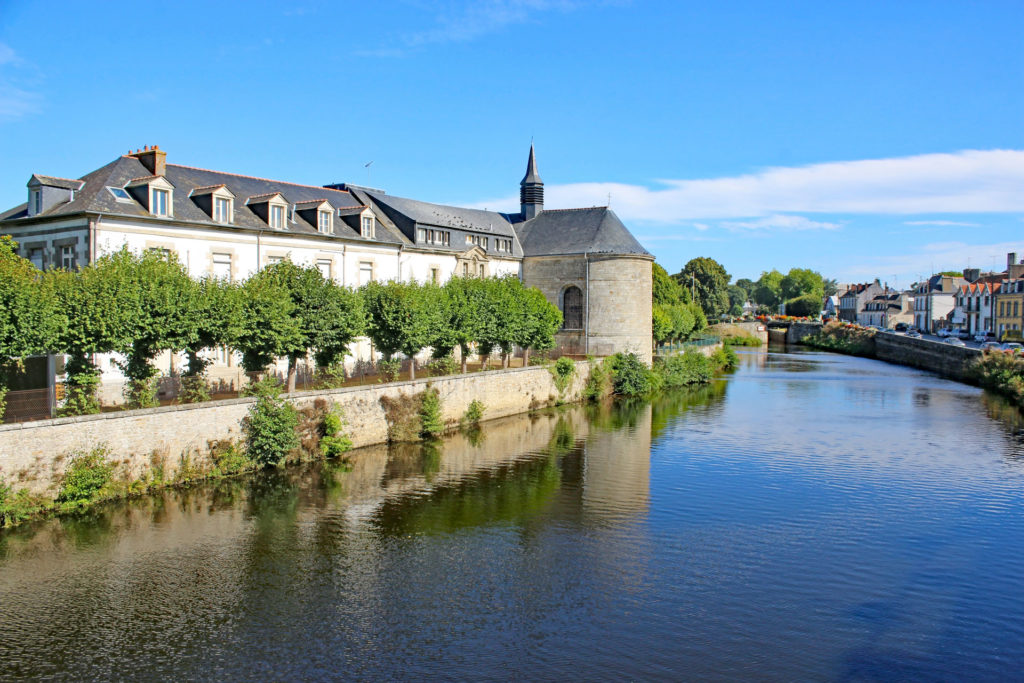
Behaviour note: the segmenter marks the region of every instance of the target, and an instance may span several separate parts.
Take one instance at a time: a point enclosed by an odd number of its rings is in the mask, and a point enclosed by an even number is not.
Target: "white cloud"
[[[740,176],[705,179],[663,180],[658,188],[618,183],[582,183],[547,186],[547,205],[552,208],[605,205],[609,192],[615,197],[615,212],[628,221],[649,221],[670,224],[711,218],[744,219],[791,213],[870,214],[916,214],[1024,212],[1024,150],[967,150],[958,152],[866,160],[829,162],[798,167],[778,167]],[[519,202],[512,196],[479,204],[514,208]]]
[[[8,64],[16,64],[19,60],[14,50],[4,43],[0,43],[0,66]]]
[[[710,226],[708,224],[702,223],[693,223],[694,227],[698,230],[703,231],[708,230]]]
[[[1011,252],[1017,253],[1019,257],[1024,257],[1024,242],[1005,242],[989,244],[970,244],[958,241],[927,243],[916,250],[883,256],[865,263],[852,266],[842,274],[844,278],[853,279],[879,277],[880,273],[884,274],[893,273],[900,274],[900,281],[905,287],[911,280],[926,277],[941,270],[960,270],[970,266],[987,270],[1002,271],[1006,265],[1006,255]]]
[[[587,4],[578,0],[481,0],[467,3],[453,11],[440,11],[436,16],[437,27],[404,36],[404,42],[411,47],[428,44],[471,41],[483,35],[495,32],[507,26],[526,22],[538,13],[550,11],[568,12]]]
[[[981,227],[980,223],[940,220],[919,220],[917,221],[905,221],[903,224],[913,226],[951,226],[974,227]]]
[[[813,230],[820,229],[833,230],[842,227],[837,223],[813,221],[803,216],[793,215],[774,214],[765,217],[747,221],[723,221],[720,225],[725,228],[732,230],[759,230],[770,229],[793,230]]]
[[[25,65],[23,61],[10,46],[0,42],[0,67],[4,67],[0,72],[0,121],[15,119],[38,110],[41,102],[41,97],[36,93],[25,89],[18,84],[16,80],[11,79],[11,70],[17,70]]]

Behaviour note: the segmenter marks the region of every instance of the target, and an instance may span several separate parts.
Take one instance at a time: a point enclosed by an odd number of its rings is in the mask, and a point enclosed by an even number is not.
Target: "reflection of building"
[[[621,406],[623,412],[629,411],[629,426],[610,431],[595,431],[587,440],[584,453],[585,460],[582,481],[582,503],[585,516],[615,517],[646,513],[649,503],[652,406],[646,402],[637,406]]]

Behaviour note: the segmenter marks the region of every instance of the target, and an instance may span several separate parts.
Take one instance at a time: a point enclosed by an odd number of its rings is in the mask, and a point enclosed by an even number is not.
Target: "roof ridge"
[[[266,182],[277,183],[299,187],[324,190],[348,194],[352,194],[347,190],[343,190],[325,187],[321,185],[316,186],[255,176],[203,168],[199,167],[194,167],[178,164],[166,164],[169,166],[191,170],[196,170],[205,172],[214,173],[236,177],[258,180]]]
[[[85,182],[80,178],[75,178],[75,179],[56,176],[40,173],[34,173],[31,175],[38,177],[43,177],[50,178],[56,180],[62,180],[72,182]]]
[[[587,211],[595,209],[609,209],[609,206],[594,206],[590,207],[578,207],[574,208],[552,209],[544,209],[542,213],[557,212],[583,211]]]

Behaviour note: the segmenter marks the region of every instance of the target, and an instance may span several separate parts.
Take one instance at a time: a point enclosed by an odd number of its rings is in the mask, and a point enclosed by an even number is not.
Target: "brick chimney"
[[[152,147],[147,146],[142,150],[136,150],[136,152],[128,155],[137,158],[149,170],[152,175],[159,176],[164,176],[166,171],[166,153],[158,148],[160,147],[155,145]]]

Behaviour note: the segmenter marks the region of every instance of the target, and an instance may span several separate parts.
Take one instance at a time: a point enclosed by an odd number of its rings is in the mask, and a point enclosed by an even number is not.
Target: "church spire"
[[[543,210],[544,194],[543,183],[537,171],[534,147],[532,143],[530,150],[526,173],[520,184],[520,190],[521,212],[525,220],[529,220],[535,217]]]

